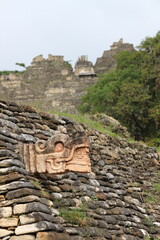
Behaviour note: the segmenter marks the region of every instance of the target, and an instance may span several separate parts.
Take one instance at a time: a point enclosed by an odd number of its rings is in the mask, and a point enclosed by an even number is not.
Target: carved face
[[[36,173],[34,172],[43,173],[62,173],[66,171],[89,172],[91,171],[91,166],[89,156],[89,152],[88,143],[86,140],[82,141],[84,139],[77,139],[77,138],[73,141],[67,136],[63,134],[57,134],[46,141],[42,140],[37,141],[34,145],[33,143],[28,144],[24,144],[24,150],[23,148],[24,158],[24,162],[26,166],[27,171],[31,173]]]

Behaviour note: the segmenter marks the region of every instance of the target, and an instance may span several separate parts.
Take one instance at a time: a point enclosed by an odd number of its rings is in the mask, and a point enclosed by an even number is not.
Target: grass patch
[[[154,204],[158,204],[160,201],[160,183],[153,183],[153,185],[151,189],[147,192],[145,192],[145,202],[147,203]]]
[[[160,194],[160,183],[154,183],[153,186],[154,190],[159,194]]]
[[[57,112],[50,110],[49,113],[51,114],[55,114],[69,118],[79,123],[83,124],[92,129],[94,129],[100,131],[102,133],[108,134],[110,136],[115,137],[119,137],[121,136],[117,134],[112,131],[112,127],[110,126],[109,125],[108,129],[104,128],[103,124],[100,123],[100,122],[90,119],[92,118],[88,115],[77,114],[63,113]]]
[[[147,203],[154,204],[159,203],[159,199],[158,196],[154,195],[151,193],[147,193],[145,199],[146,204]]]
[[[60,210],[60,216],[64,218],[68,223],[80,226],[84,226],[86,221],[86,213],[80,209],[79,209],[63,208],[61,209]]]
[[[149,228],[153,227],[153,223],[151,219],[147,217],[145,217],[144,220],[145,225]]]
[[[0,71],[0,76],[3,75],[10,75],[12,73],[17,74],[21,74],[25,71],[20,71],[14,70],[16,71]]]

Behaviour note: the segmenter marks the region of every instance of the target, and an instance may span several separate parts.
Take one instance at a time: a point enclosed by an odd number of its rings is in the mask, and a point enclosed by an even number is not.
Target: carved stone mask
[[[72,139],[67,135],[63,134],[56,134],[50,138],[46,141],[42,140],[38,140],[35,144],[31,143],[27,144],[23,144],[23,150],[22,154],[24,163],[29,174],[30,173],[62,173],[66,171],[89,172],[91,172],[91,166],[89,156],[89,148],[88,141],[86,137],[79,137]]]

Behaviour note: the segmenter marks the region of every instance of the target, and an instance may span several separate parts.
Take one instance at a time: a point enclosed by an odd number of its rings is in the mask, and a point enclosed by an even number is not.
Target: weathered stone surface
[[[52,222],[53,220],[53,219],[52,215],[47,214],[40,212],[33,212],[27,215],[21,215],[20,217],[20,221],[21,225],[29,224],[32,223],[42,221],[47,221]]]
[[[0,217],[3,218],[11,217],[12,215],[12,207],[1,207],[0,210]]]
[[[63,231],[63,227],[59,225],[50,223],[50,222],[45,221],[41,221],[41,222],[31,224],[20,226],[19,226],[15,229],[15,233],[16,235],[20,235],[28,233],[38,232],[46,230],[49,230],[61,232]]]
[[[27,195],[31,195],[40,196],[40,192],[38,190],[27,188],[23,188],[19,189],[7,192],[6,197],[6,199],[10,200],[16,198],[22,197]]]
[[[14,233],[13,231],[8,230],[4,229],[0,229],[0,236],[1,238],[4,237],[8,236]]]
[[[4,167],[15,166],[22,168],[24,168],[24,164],[20,161],[15,159],[7,159],[0,161],[0,167]]]
[[[8,200],[0,201],[0,207],[5,206],[9,206],[14,204],[15,205],[16,203],[20,203],[33,202],[33,201],[35,202],[39,202],[43,203],[44,202],[43,199],[39,198],[40,197],[33,195],[28,196],[19,198],[11,199],[13,200]],[[47,201],[46,199],[45,203]]]
[[[9,174],[0,176],[0,184],[4,184],[12,181],[18,180],[24,177],[24,175],[16,173],[17,172],[12,172]]]
[[[19,157],[17,154],[12,151],[4,149],[0,149],[0,157],[4,157],[2,156],[8,157],[12,157],[16,159]]]
[[[18,172],[18,173],[26,175],[27,174],[26,170],[23,169],[15,166],[11,166],[13,167],[0,168],[0,174],[7,174],[11,172]]]
[[[36,204],[35,202],[33,203],[19,204],[14,206],[13,209],[13,213],[15,214],[19,214],[33,212],[42,212],[50,214],[51,212],[51,210],[45,205],[38,202]]]
[[[18,218],[1,218],[0,221],[0,226],[3,227],[11,227],[19,225],[18,224]]]
[[[26,235],[14,236],[12,236],[10,238],[10,240],[23,240],[21,239],[26,240],[35,240],[35,236],[33,235],[28,235],[30,234]]]
[[[9,128],[14,130],[15,131],[20,132],[20,130],[18,126],[16,126],[18,125],[10,121],[2,119],[0,119],[0,125],[3,127],[9,127]]]
[[[33,136],[26,134],[21,134],[20,137],[21,141],[28,142],[35,142],[36,140]]]
[[[12,182],[4,185],[0,185],[0,192],[7,192],[8,190],[12,190],[16,189],[29,187],[30,188],[34,188],[33,184],[29,183],[31,182],[19,181],[14,181],[16,182]]]
[[[65,233],[48,232],[39,232],[38,234],[37,232],[36,240],[55,240],[53,239],[60,240],[70,240],[70,238],[69,234]]]

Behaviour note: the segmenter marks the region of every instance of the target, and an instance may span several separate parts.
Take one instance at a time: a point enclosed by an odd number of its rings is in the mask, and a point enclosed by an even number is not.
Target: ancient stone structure
[[[62,173],[67,171],[86,172],[91,172],[91,167],[89,156],[89,147],[87,138],[78,137],[75,139],[71,139],[68,135],[64,134],[55,134],[46,141],[42,140],[38,140],[34,145],[33,143],[27,144],[23,144],[20,148],[22,151],[21,155],[27,171],[29,173]]]
[[[82,66],[79,68],[79,63],[75,69],[81,69],[78,75],[79,70],[75,70],[74,74],[72,67],[68,62],[64,61],[63,56],[54,56],[50,54],[47,59],[44,59],[42,55],[35,57],[32,62],[30,66],[25,69],[27,70],[20,74],[11,74],[7,76],[0,76],[0,90],[1,98],[7,100],[15,101],[19,103],[23,103],[30,104],[40,109],[44,109],[65,112],[77,112],[76,106],[80,103],[80,97],[86,92],[86,88],[92,84],[96,81],[95,74],[93,69],[93,65],[86,59],[83,60],[84,67]],[[88,72],[83,76],[81,74],[83,70]]]
[[[49,54],[47,60],[41,55],[34,58],[30,66],[26,68],[26,71],[19,73],[12,73],[8,75],[0,75],[0,93],[1,99],[15,101],[18,103],[28,104],[44,110],[50,110],[75,113],[80,102],[80,98],[86,93],[86,88],[91,85],[95,83],[97,80],[96,74],[106,72],[116,66],[115,55],[122,50],[126,50],[133,51],[133,45],[120,41],[113,44],[110,50],[104,52],[103,56],[97,59],[95,66],[90,62],[86,56],[81,56],[78,60],[73,71],[71,64],[64,60],[64,56],[54,56]]]
[[[11,102],[0,101],[0,239],[3,240],[74,240],[125,240],[160,239],[160,202],[158,188],[159,184],[160,160],[156,149],[135,143],[130,143],[122,138],[113,138],[106,134],[90,129],[67,118],[48,114],[43,112],[37,113],[31,106],[24,107]],[[34,149],[38,145],[42,151],[47,147],[54,145],[53,142],[58,142],[52,136],[63,136],[60,142],[65,142],[64,135],[71,140],[73,147],[83,143],[86,135],[89,140],[89,144],[91,167],[92,172],[88,173],[73,171],[69,171],[62,173],[37,173],[31,174],[27,172],[20,146],[31,145]],[[59,144],[56,151],[60,151],[63,146]],[[76,159],[80,155],[76,154]]]
[[[101,58],[97,58],[97,60],[95,66],[95,72],[100,74],[101,73],[108,72],[110,70],[115,68],[116,67],[116,63],[115,56],[122,51],[133,51],[135,50],[133,46],[133,44],[125,43],[123,43],[123,39],[121,39],[117,42],[114,42],[112,46],[111,45],[110,50],[104,51],[104,52]]]
[[[86,56],[81,56],[76,63],[75,68],[75,72],[73,73],[77,76],[82,77],[92,76],[95,77],[96,75],[94,70],[94,66],[93,66],[92,62],[88,61],[88,57]]]

